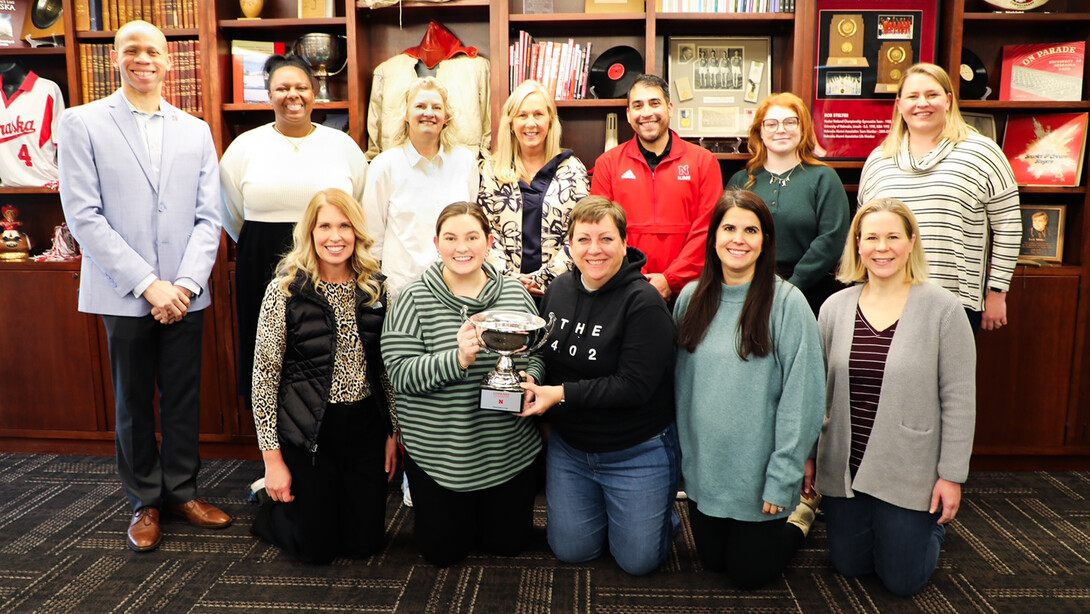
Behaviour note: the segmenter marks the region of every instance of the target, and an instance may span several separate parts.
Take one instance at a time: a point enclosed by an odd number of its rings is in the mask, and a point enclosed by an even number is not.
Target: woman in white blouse
[[[475,152],[454,143],[453,120],[446,88],[432,76],[413,81],[406,94],[406,109],[396,148],[384,151],[373,159],[367,178],[363,204],[369,234],[376,239],[372,253],[381,261],[391,300],[411,281],[418,277],[437,257],[433,241],[435,223],[440,211],[453,202],[477,200],[479,174]]]

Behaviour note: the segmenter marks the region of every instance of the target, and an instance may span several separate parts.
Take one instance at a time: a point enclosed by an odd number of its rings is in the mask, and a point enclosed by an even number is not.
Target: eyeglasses
[[[770,132],[776,132],[782,124],[784,130],[793,130],[798,128],[800,124],[799,118],[795,117],[789,117],[782,120],[770,119],[763,120],[761,124],[764,129]]]

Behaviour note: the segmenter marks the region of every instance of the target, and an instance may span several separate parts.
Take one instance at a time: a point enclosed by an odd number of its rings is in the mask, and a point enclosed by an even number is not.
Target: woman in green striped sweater
[[[401,440],[406,450],[405,467],[413,497],[415,516],[415,540],[423,558],[441,567],[461,561],[473,549],[509,556],[521,552],[531,537],[536,480],[532,465],[541,449],[541,438],[534,423],[511,413],[479,409],[479,388],[493,361],[481,355],[476,330],[461,318],[464,306],[470,315],[495,308],[537,313],[532,299],[517,279],[505,277],[484,260],[490,247],[490,226],[484,211],[474,203],[461,202],[447,206],[437,218],[435,243],[442,260],[431,265],[419,279],[409,284],[395,302],[383,326],[382,349],[388,372],[396,390]],[[544,369],[539,357],[516,361],[534,383],[543,379]]]

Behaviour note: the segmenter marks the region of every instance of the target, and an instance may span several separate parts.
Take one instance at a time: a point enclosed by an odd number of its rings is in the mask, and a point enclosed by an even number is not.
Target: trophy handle
[[[548,320],[544,328],[544,331],[538,341],[530,346],[526,351],[527,354],[535,352],[545,345],[549,338],[555,326],[556,320],[555,313],[550,311]]]
[[[471,322],[470,317],[468,313],[468,305],[463,305],[460,314],[464,322]],[[480,343],[481,349],[484,353],[489,354],[500,354],[500,353],[490,348],[482,342]],[[478,337],[480,334],[479,329],[478,331]],[[477,324],[474,324],[475,329]]]
[[[342,65],[338,70],[331,72],[327,71],[327,76],[334,76],[338,74],[344,70],[347,66],[348,61],[347,46],[347,35],[336,35],[337,37],[345,41],[345,46],[346,52],[344,61]]]

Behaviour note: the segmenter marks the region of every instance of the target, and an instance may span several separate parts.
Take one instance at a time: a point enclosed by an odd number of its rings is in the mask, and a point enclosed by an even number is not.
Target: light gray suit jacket
[[[934,485],[939,477],[960,484],[967,479],[975,425],[975,340],[965,312],[956,296],[933,283],[913,286],[889,348],[874,425],[860,466],[852,482],[848,463],[851,440],[849,360],[854,333],[855,315],[863,285],[857,285],[834,294],[821,307],[819,321],[826,348],[827,369],[827,408],[817,448],[817,488],[825,495],[850,498],[855,490],[907,509],[928,511]]]
[[[164,114],[161,168],[158,182],[154,181],[150,157],[132,113],[120,90],[107,98],[66,110],[61,117],[59,133],[60,191],[64,213],[70,229],[83,248],[78,310],[89,313],[136,317],[150,314],[151,304],[131,292],[149,273],[171,283],[185,277],[200,285],[202,291],[191,300],[190,312],[209,306],[208,280],[220,242],[221,232],[218,159],[208,125],[162,100],[161,109]]]

